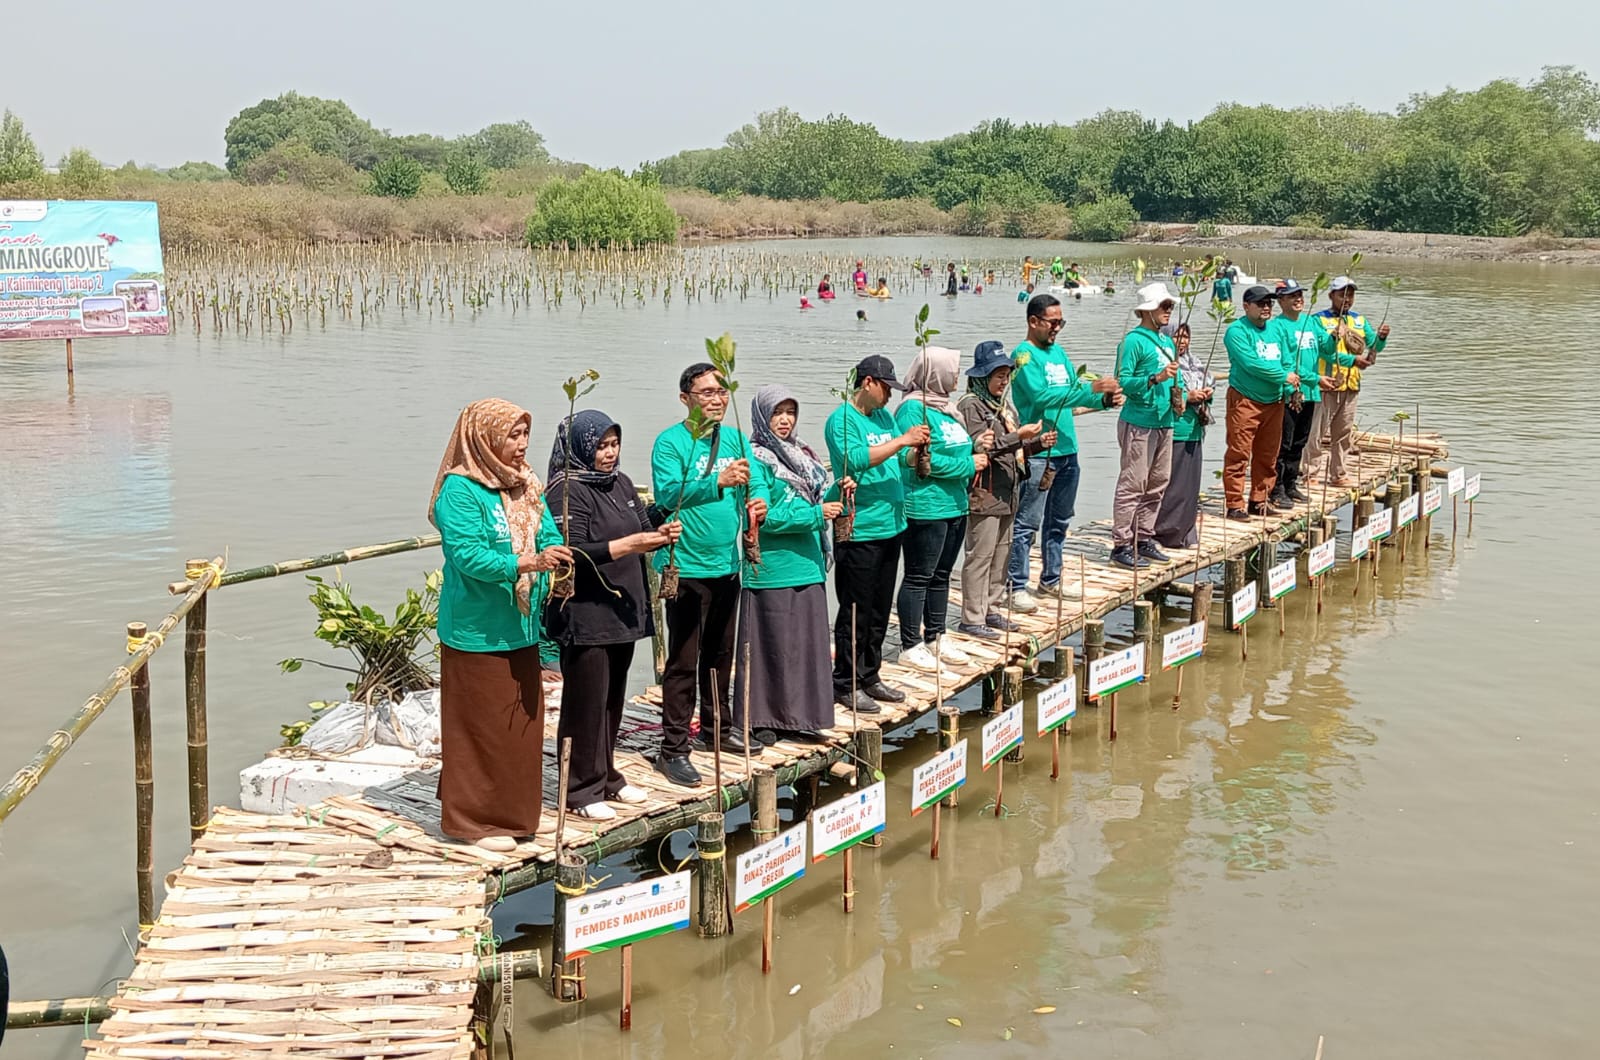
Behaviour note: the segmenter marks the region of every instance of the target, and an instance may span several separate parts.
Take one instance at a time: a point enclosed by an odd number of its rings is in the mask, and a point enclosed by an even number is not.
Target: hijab
[[[621,427],[600,410],[586,409],[577,412],[571,417],[569,442],[569,421],[564,417],[558,424],[547,472],[547,492],[556,489],[559,480],[570,473],[577,481],[596,486],[607,486],[616,480],[617,471],[601,472],[595,468],[596,454],[608,430],[616,429],[620,443]]]
[[[531,428],[531,413],[503,399],[486,399],[472,403],[462,410],[440,463],[428,509],[429,522],[434,524],[434,508],[447,475],[457,474],[499,494],[511,533],[513,551],[520,555],[533,549],[542,513],[540,482],[524,460],[518,467],[507,464],[499,457],[499,450],[517,424],[526,423]],[[531,613],[532,575],[524,573],[517,578],[515,595],[519,609],[526,615]]]
[[[1017,431],[1018,425],[1017,416],[1010,403],[991,393],[988,387],[991,376],[971,377],[968,381],[968,391],[977,397],[989,413],[1001,422],[1007,432]]]
[[[1191,393],[1198,390],[1214,387],[1215,379],[1198,356],[1191,339],[1188,349],[1178,356],[1177,361],[1185,389]]]
[[[953,415],[951,397],[959,376],[960,353],[956,350],[933,346],[927,346],[918,351],[907,372],[905,382],[908,388],[904,401],[919,400],[926,406]]]
[[[781,439],[772,428],[770,422],[779,405],[786,401],[794,401],[798,410],[798,400],[790,389],[780,384],[766,384],[759,387],[751,403],[752,426],[751,431],[752,451],[756,458],[769,466],[776,476],[813,504],[820,504],[831,477],[812,448],[792,432],[788,439]]]

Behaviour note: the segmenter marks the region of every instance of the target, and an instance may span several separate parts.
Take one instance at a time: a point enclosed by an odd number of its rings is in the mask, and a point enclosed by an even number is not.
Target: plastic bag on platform
[[[331,755],[348,753],[368,746],[374,741],[378,709],[360,703],[346,702],[326,710],[303,734],[299,746],[318,753]]]
[[[417,693],[410,693],[397,703],[382,704],[377,710],[376,738],[378,742],[411,750],[422,756],[435,757],[439,755],[440,735],[440,722],[437,689],[432,689]]]

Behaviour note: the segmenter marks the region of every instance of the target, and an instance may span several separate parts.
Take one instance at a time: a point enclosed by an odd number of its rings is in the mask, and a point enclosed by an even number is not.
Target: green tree
[[[444,179],[450,190],[459,195],[480,195],[489,188],[489,178],[487,168],[477,157],[465,151],[457,150],[450,155],[444,170]]]
[[[497,123],[487,126],[475,133],[459,138],[455,145],[474,154],[490,169],[510,169],[549,162],[550,158],[542,137],[525,119],[514,122]]]
[[[74,147],[60,161],[58,166],[60,183],[63,192],[70,198],[87,199],[105,195],[110,189],[110,180],[105,168],[86,148]]]
[[[658,187],[645,186],[612,172],[588,172],[575,180],[557,179],[540,190],[534,211],[526,223],[526,238],[531,245],[607,246],[618,245],[640,246],[676,242],[679,220]]]
[[[421,165],[413,159],[398,154],[389,156],[378,163],[372,168],[369,192],[374,195],[397,198],[414,198],[421,190],[425,171]]]
[[[1113,194],[1097,202],[1081,204],[1073,210],[1071,220],[1071,238],[1091,242],[1110,242],[1125,238],[1139,221],[1139,214],[1126,196]]]
[[[365,120],[360,118],[343,102],[288,92],[274,99],[266,99],[241,111],[228,124],[224,133],[227,167],[235,175],[252,160],[286,140],[299,140],[315,153],[335,158],[359,169],[370,169],[377,163],[385,137]]]
[[[0,184],[20,181],[41,179],[44,175],[43,158],[30,134],[26,130],[20,118],[7,108],[0,120]]]
[[[383,154],[388,155],[395,154],[411,159],[428,171],[441,171],[447,163],[453,149],[451,141],[433,134],[413,134],[404,136],[389,136],[383,147]]]
[[[227,180],[229,176],[227,170],[210,162],[202,161],[189,161],[167,170],[165,175],[174,180],[189,182],[209,182]]]
[[[293,138],[274,144],[268,151],[255,156],[238,168],[235,174],[240,182],[254,185],[277,184],[293,184],[324,192],[351,191],[361,186],[358,171],[340,159],[318,153],[303,141]]]

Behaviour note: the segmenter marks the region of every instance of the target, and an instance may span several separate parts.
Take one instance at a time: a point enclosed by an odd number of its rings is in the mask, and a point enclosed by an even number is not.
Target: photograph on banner
[[[1465,498],[1469,501],[1476,499],[1479,495],[1481,490],[1481,473],[1470,476],[1466,481],[1464,488]]]
[[[1355,560],[1365,557],[1370,550],[1372,528],[1368,525],[1355,528],[1352,532],[1350,558]]]
[[[828,805],[814,810],[812,817],[812,862],[819,862],[852,846],[873,835],[883,831],[886,823],[886,781],[879,781],[864,789],[850,794]]]
[[[1398,510],[1398,526],[1402,528],[1407,526],[1416,520],[1419,511],[1420,499],[1419,495],[1413,494],[1401,500]]]
[[[586,893],[568,899],[566,926],[566,956],[573,960],[638,942],[654,936],[685,928],[689,925],[690,913],[691,872],[685,871],[667,876]]]
[[[911,815],[915,817],[965,784],[967,777],[967,757],[968,739],[963,739],[914,768],[912,778]]]
[[[1022,742],[1024,733],[1023,703],[1017,702],[983,726],[981,747],[982,769],[986,771],[993,763]]]
[[[1277,600],[1296,588],[1296,563],[1292,558],[1268,568],[1268,587],[1271,598]]]
[[[1231,602],[1232,608],[1232,628],[1238,628],[1242,626],[1256,614],[1258,605],[1257,588],[1257,583],[1252,581],[1233,594]]]
[[[1439,512],[1442,507],[1443,493],[1439,486],[1432,486],[1422,493],[1422,515],[1431,516]]]
[[[735,912],[742,912],[804,876],[806,864],[806,822],[802,820],[766,843],[754,848],[737,858],[734,890]]]
[[[1077,708],[1076,699],[1077,681],[1069,677],[1054,684],[1039,694],[1036,701],[1037,719],[1037,734],[1042,737],[1074,717]]]
[[[1172,669],[1203,654],[1206,643],[1206,622],[1199,621],[1164,635],[1161,667],[1163,671]]]
[[[1457,467],[1450,470],[1447,477],[1447,487],[1449,495],[1453,496],[1461,492],[1465,487],[1466,473],[1464,467]]]
[[[70,339],[91,336],[162,335],[170,331],[157,209],[154,202],[0,200],[0,340]]]
[[[1144,680],[1145,660],[1145,647],[1142,641],[1122,651],[1105,655],[1089,664],[1089,699],[1096,700]]]
[[[1382,508],[1375,511],[1370,518],[1367,525],[1370,531],[1370,541],[1381,541],[1389,536],[1393,528],[1393,510],[1388,508]]]
[[[1309,549],[1308,558],[1308,575],[1312,577],[1320,576],[1333,568],[1336,560],[1336,540],[1331,539]]]

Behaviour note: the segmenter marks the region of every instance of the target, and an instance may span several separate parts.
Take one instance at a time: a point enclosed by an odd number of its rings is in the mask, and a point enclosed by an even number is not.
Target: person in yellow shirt
[[[1034,273],[1040,268],[1037,264],[1033,262],[1031,256],[1026,256],[1022,265],[1022,275],[1023,285],[1025,288],[1031,286]]]
[[[1319,374],[1331,377],[1335,385],[1330,389],[1325,387],[1302,459],[1302,466],[1308,470],[1303,477],[1307,485],[1316,483],[1323,446],[1328,445],[1329,455],[1327,472],[1329,485],[1340,489],[1356,484],[1348,477],[1346,463],[1349,459],[1362,371],[1356,367],[1345,368],[1321,359],[1318,368]],[[1366,354],[1369,360],[1384,349],[1390,330],[1387,322],[1375,328],[1360,314],[1352,310],[1358,286],[1349,276],[1338,276],[1332,282],[1329,295],[1330,307],[1313,314],[1311,318],[1327,330],[1339,336],[1337,354]]]

